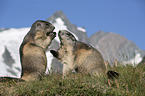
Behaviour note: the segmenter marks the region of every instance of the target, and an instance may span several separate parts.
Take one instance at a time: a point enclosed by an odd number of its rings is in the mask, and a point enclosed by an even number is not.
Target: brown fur
[[[76,70],[76,72],[90,74],[94,74],[99,75],[103,72],[105,72],[105,67],[104,60],[100,52],[96,49],[91,46],[81,42],[77,41],[73,35],[69,32],[64,30],[60,30],[59,33],[59,38],[61,43],[60,44],[60,49],[59,47],[58,51],[51,50],[50,52],[61,62],[63,63],[63,76],[65,76],[67,75],[74,70]]]
[[[56,35],[55,31],[54,33],[53,31],[55,27],[50,23],[45,21],[39,20],[37,20],[31,27],[30,31],[27,34],[23,40],[23,41],[20,47],[20,56],[22,67],[22,73],[21,75],[22,79],[27,80],[32,80],[40,78],[44,73],[46,69],[47,64],[47,60],[45,52],[49,45]]]

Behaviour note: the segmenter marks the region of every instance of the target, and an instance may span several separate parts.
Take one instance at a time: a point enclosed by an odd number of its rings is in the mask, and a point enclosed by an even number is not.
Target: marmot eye
[[[44,25],[49,26],[49,24],[47,23]]]
[[[50,32],[47,32],[46,35],[49,36]]]

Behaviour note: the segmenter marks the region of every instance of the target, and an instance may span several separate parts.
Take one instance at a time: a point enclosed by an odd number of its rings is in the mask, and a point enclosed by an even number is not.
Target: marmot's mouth
[[[56,32],[47,32],[46,35],[52,37],[52,38],[56,37]]]
[[[51,32],[50,35],[53,39],[54,38],[56,37],[56,32]]]

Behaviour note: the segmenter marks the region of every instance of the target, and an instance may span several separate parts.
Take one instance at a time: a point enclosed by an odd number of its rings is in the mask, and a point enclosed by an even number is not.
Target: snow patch
[[[56,21],[55,23],[51,23],[55,26],[54,32],[56,32],[58,34],[59,30],[66,30],[73,34],[78,41],[78,37],[73,33],[67,29],[67,27],[64,22],[61,18],[56,18],[55,22]],[[58,35],[55,37],[55,40],[60,43],[60,41],[58,37]]]
[[[51,66],[53,58],[53,56],[50,52],[49,50],[48,52],[46,52],[47,61],[47,65],[46,72],[44,73],[49,74],[50,70],[51,70]]]
[[[21,66],[19,56],[19,47],[21,43],[22,42],[25,35],[30,29],[31,28],[22,28],[18,29],[12,28],[11,29],[3,31],[0,34],[0,69],[1,67],[0,72],[0,77],[11,77],[20,78],[21,72],[18,71],[17,68],[21,70]],[[12,68],[11,68],[4,63],[4,57],[3,59],[2,54],[3,54],[5,50],[5,46],[7,48],[15,62],[13,64]],[[16,72],[16,75],[14,75],[9,72],[8,71],[8,70],[12,70],[15,74]]]
[[[77,27],[77,29],[83,32],[87,32],[86,31],[85,29],[81,27]]]
[[[128,61],[122,62],[125,64],[132,64],[134,66],[138,65],[143,59],[144,58],[142,58],[140,53],[137,53],[134,58],[133,58]]]

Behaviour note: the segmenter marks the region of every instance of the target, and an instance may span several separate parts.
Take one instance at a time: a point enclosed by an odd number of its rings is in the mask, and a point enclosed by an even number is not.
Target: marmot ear
[[[50,50],[50,53],[56,58],[58,58],[59,55],[58,52],[57,52],[54,50]]]

